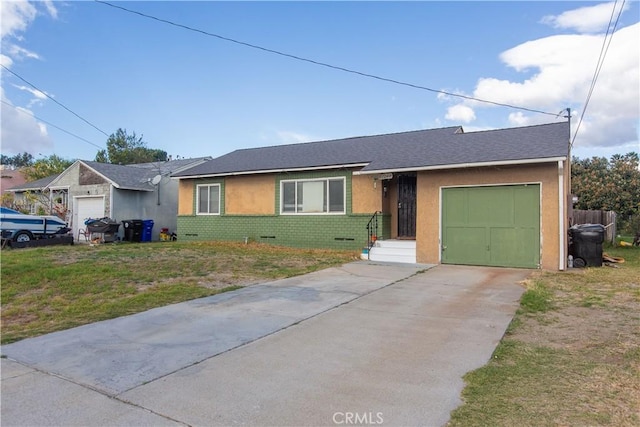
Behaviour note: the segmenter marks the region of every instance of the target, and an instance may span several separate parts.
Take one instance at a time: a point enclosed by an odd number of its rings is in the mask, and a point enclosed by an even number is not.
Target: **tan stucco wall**
[[[179,181],[178,198],[178,215],[190,215],[194,214],[194,180],[182,179]]]
[[[276,184],[274,175],[256,175],[252,176],[237,176],[225,178],[225,214],[260,215],[271,215],[275,214],[275,188]]]
[[[559,270],[559,208],[558,185],[558,164],[554,163],[534,165],[523,165],[515,167],[501,167],[465,169],[442,171],[424,171],[418,173],[417,182],[417,227],[416,231],[417,251],[417,263],[440,263],[440,191],[441,187],[535,183],[541,183],[541,268],[551,270]]]
[[[382,190],[383,182],[374,180],[373,176],[369,175],[352,175],[352,213],[357,214],[361,213],[368,214],[382,210]]]

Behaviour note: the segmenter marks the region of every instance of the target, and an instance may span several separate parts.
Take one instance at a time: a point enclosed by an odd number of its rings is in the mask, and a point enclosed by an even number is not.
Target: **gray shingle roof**
[[[182,159],[178,159],[160,163],[156,162],[151,163],[133,164],[127,166],[149,169],[155,171],[155,174],[157,174],[159,169],[161,174],[168,174],[178,172],[188,167],[192,167],[196,164],[202,163],[208,160],[213,159],[209,156],[205,157]]]
[[[8,191],[18,192],[25,191],[36,191],[41,190],[45,188],[55,179],[59,176],[59,174],[55,174],[35,181],[28,182],[8,189]]]
[[[83,163],[112,181],[118,188],[131,190],[146,191],[153,191],[155,188],[150,182],[153,177],[159,174],[166,176],[172,173],[180,171],[189,166],[199,164],[211,158],[209,157],[202,157],[200,158],[184,159],[161,162],[127,165],[120,165],[96,162],[94,161],[83,161]]]
[[[399,170],[415,168],[441,167],[478,163],[544,159],[568,156],[569,126],[566,121],[551,124],[476,132],[464,133],[461,127],[454,127],[350,138],[317,142],[237,150],[189,169],[173,174],[178,177],[201,176],[329,167],[363,164],[363,172]]]
[[[115,186],[122,189],[142,191],[153,191],[155,188],[150,182],[153,177],[159,174],[167,176],[173,173],[181,171],[191,166],[200,164],[212,158],[210,157],[201,157],[197,158],[192,158],[150,163],[127,165],[122,165],[103,163],[92,161],[79,161],[91,168],[113,182]],[[11,191],[28,191],[43,190],[62,174],[56,174],[42,179],[30,182],[8,189]]]
[[[158,175],[157,168],[155,171],[147,168],[134,167],[130,165],[120,165],[90,161],[83,161],[81,162],[113,182],[115,186],[121,189],[144,191],[152,191],[156,188],[149,182],[153,176]]]

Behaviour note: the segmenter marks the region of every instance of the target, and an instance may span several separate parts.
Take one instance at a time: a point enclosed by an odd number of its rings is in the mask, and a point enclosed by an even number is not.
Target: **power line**
[[[109,137],[107,133],[73,111],[49,95],[44,91],[40,89],[19,75],[2,64],[0,64],[1,67],[22,81],[26,83],[39,92],[60,106],[97,130],[106,136]]]
[[[618,1],[619,0],[615,0],[611,14],[609,23],[604,37],[603,42],[590,87],[578,124],[572,140],[570,146],[573,147],[576,138],[591,98],[598,78],[600,74],[604,61],[613,37],[614,32],[617,27],[622,11],[623,11],[626,0],[623,0],[615,22],[612,29],[611,26]]]
[[[486,100],[473,97],[430,88],[394,79],[383,77],[314,60],[249,43],[216,34],[175,22],[157,17],[116,5],[100,0],[94,0],[94,2],[109,6],[130,13],[173,26],[202,34],[211,37],[270,53],[296,60],[305,62],[320,66],[378,80],[409,87],[422,90],[489,104],[553,116],[557,116],[557,113],[552,113],[539,110],[516,106],[509,104]]]
[[[104,148],[96,144],[70,132],[47,121],[43,119],[29,113],[15,106],[10,103],[0,99],[0,101],[4,104],[14,108],[17,111],[26,115],[30,116],[59,130],[78,139],[87,143],[101,150],[105,149]]]

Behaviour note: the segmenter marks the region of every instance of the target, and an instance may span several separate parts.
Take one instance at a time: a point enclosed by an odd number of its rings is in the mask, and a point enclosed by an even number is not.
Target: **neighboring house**
[[[0,192],[5,193],[7,189],[25,184],[27,181],[22,173],[22,168],[14,168],[10,166],[4,165],[0,165]]]
[[[52,175],[35,181],[23,183],[4,190],[6,192],[10,192],[14,194],[13,207],[19,208],[32,214],[48,213],[54,211],[53,206],[51,206],[51,199],[47,196],[43,197],[45,190],[52,181],[60,175]],[[59,216],[64,219],[64,214]]]
[[[380,243],[391,239],[414,246],[409,262],[509,266],[561,270],[565,268],[567,251],[566,233],[569,180],[569,123],[564,122],[536,126],[465,133],[461,126],[309,143],[238,150],[189,169],[173,174],[179,181],[178,235],[180,239],[252,240],[296,247],[359,249],[368,244],[367,223],[379,211],[377,237]]]
[[[50,192],[50,201],[60,211],[64,211],[66,219],[76,238],[80,229],[84,229],[86,219],[108,217],[118,222],[131,219],[154,220],[153,240],[157,240],[158,234],[161,228],[167,228],[172,231],[176,231],[176,223],[178,191],[178,183],[168,176],[212,159],[209,157],[203,158],[187,159],[131,165],[119,165],[79,160],[40,188],[40,192]],[[17,198],[27,188],[13,188]],[[124,232],[123,227],[120,227],[120,237]],[[34,187],[32,183],[25,187]]]

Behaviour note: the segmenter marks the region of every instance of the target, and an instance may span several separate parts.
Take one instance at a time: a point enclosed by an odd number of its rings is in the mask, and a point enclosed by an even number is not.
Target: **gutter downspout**
[[[565,214],[564,179],[564,168],[563,161],[558,161],[558,184],[559,218],[559,270],[561,271],[565,270],[566,255],[565,252]]]
[[[109,208],[108,217],[112,219],[114,219],[113,212],[113,208],[114,192],[115,188],[113,184],[110,185],[109,198]]]

